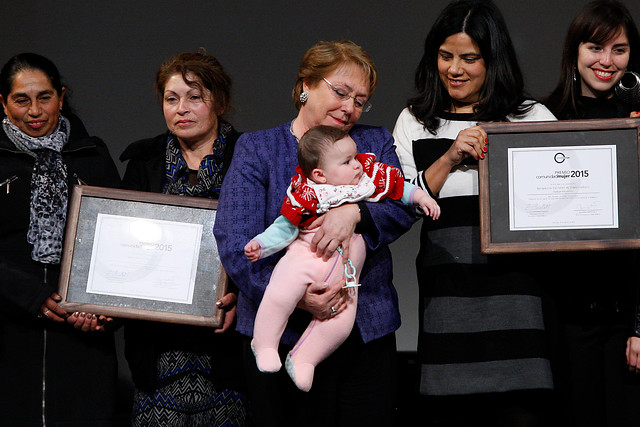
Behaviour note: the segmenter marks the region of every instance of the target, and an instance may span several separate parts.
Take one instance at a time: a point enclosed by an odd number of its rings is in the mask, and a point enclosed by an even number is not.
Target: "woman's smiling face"
[[[16,74],[12,82],[11,90],[6,99],[2,99],[4,110],[10,121],[14,124],[24,133],[32,137],[41,137],[50,135],[57,127],[61,109],[63,104],[64,87],[61,94],[57,93],[47,75],[43,71],[32,69],[24,69]]]
[[[486,66],[479,48],[472,38],[465,33],[460,32],[447,37],[438,51],[437,65],[440,79],[452,100],[451,111],[460,113],[473,112],[473,106],[480,101],[480,96],[486,77]]]
[[[584,42],[579,45],[578,50],[577,69],[581,79],[581,95],[589,97],[603,97],[607,98],[613,95],[613,91],[615,86],[623,76],[629,63],[630,53],[630,47],[628,39],[624,30],[621,30],[615,37],[602,44],[598,44],[590,42]]]

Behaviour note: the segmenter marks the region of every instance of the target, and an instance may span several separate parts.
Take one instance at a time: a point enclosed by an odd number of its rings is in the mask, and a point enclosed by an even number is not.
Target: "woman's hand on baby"
[[[315,317],[322,320],[332,317],[339,313],[344,307],[349,296],[344,287],[346,283],[345,279],[332,284],[325,282],[315,282],[310,284],[307,288],[305,294],[297,306],[309,312]]]
[[[244,248],[244,251],[246,256],[251,262],[255,262],[259,259],[260,255],[261,248],[259,243],[254,240],[252,240],[246,244]]]
[[[349,244],[357,223],[361,220],[360,210],[357,204],[346,204],[330,210],[312,223],[309,228],[319,227],[311,241],[310,246],[310,250],[325,260],[329,260],[340,245],[342,247],[343,255],[343,259],[347,260],[349,256]]]

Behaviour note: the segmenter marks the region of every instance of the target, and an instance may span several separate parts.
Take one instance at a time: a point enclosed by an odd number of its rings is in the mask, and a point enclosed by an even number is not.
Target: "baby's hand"
[[[417,189],[414,195],[414,203],[420,206],[426,215],[430,217],[435,220],[439,218],[441,211],[440,207],[437,203],[428,193],[421,189]]]
[[[251,262],[255,262],[259,259],[261,250],[260,244],[256,241],[252,240],[246,244],[244,248],[244,251],[246,256]]]

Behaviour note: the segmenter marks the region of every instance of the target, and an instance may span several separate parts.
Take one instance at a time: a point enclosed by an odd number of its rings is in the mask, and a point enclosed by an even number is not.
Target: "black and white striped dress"
[[[421,366],[421,393],[428,395],[456,395],[553,388],[549,349],[544,323],[541,293],[532,274],[538,266],[529,264],[526,255],[500,255],[486,256],[480,253],[478,190],[478,162],[469,157],[452,170],[438,195],[438,201],[442,209],[441,217],[438,221],[425,220],[422,225],[419,254],[416,261],[420,291],[420,320],[418,350]],[[399,116],[394,130],[397,152],[406,178],[428,191],[423,171],[446,152],[460,131],[475,125],[470,114],[448,114],[442,117],[437,134],[430,134],[406,108]],[[553,115],[542,105],[536,103],[529,113],[517,120],[554,120]]]

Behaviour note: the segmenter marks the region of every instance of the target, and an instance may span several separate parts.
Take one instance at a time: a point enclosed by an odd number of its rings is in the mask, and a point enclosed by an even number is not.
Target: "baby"
[[[440,214],[440,208],[434,199],[421,189],[405,181],[399,168],[376,162],[374,154],[358,154],[355,143],[346,132],[330,126],[318,126],[309,130],[299,141],[297,174],[293,177],[278,218],[263,232],[250,241],[244,248],[247,258],[253,262],[277,252],[286,247],[287,252],[275,267],[256,315],[252,345],[258,368],[263,372],[277,372],[281,367],[278,345],[290,315],[304,295],[307,285],[317,281],[333,283],[347,274],[348,301],[345,309],[329,319],[321,320],[314,318],[298,342],[288,355],[285,364],[288,373],[300,390],[307,391],[311,388],[315,366],[341,345],[350,333],[354,323],[357,304],[357,280],[366,255],[366,248],[362,235],[354,234],[350,242],[350,258],[343,268],[342,258],[337,251],[327,262],[310,250],[309,245],[316,230],[304,228],[320,215],[339,205],[364,201],[376,202],[387,196],[407,204],[420,206],[425,213],[436,220]]]

